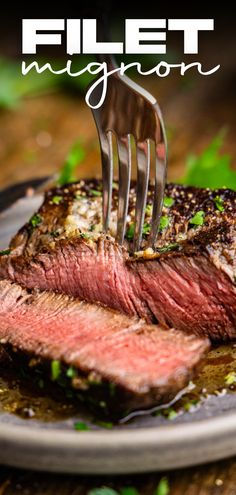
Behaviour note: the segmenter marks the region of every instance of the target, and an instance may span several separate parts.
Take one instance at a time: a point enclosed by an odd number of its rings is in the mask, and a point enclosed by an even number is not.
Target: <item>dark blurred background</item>
[[[155,76],[141,77],[130,71],[129,76],[134,78],[156,97],[162,109],[166,125],[170,151],[169,166],[169,180],[178,180],[186,174],[186,163],[190,163],[193,155],[200,155],[213,143],[217,141],[216,159],[223,155],[227,155],[227,166],[234,167],[236,147],[235,135],[236,127],[235,96],[236,54],[236,40],[233,14],[229,12],[222,13],[222,6],[213,5],[187,4],[167,5],[159,2],[151,5],[135,6],[122,2],[102,2],[86,5],[67,3],[54,7],[44,6],[43,3],[34,8],[17,5],[12,13],[6,7],[1,15],[0,24],[0,187],[32,177],[48,175],[60,169],[73,144],[79,140],[83,149],[83,158],[77,169],[77,177],[100,175],[100,162],[98,140],[90,109],[85,105],[84,98],[86,86],[89,81],[88,77],[72,78],[64,76],[55,76],[48,73],[38,75],[33,72],[23,78],[21,74],[21,61],[38,60],[42,63],[50,60],[54,67],[63,67],[67,58],[64,47],[40,47],[36,56],[22,56],[21,51],[21,18],[100,18],[105,14],[108,20],[112,40],[123,40],[124,18],[215,18],[215,28],[214,32],[200,32],[199,37],[199,54],[192,56],[183,54],[183,33],[167,32],[167,56],[144,55],[124,56],[119,57],[119,61],[140,61],[144,68],[151,68],[162,60],[172,63],[199,61],[203,64],[203,69],[208,70],[221,63],[219,71],[208,77],[198,75],[196,69],[190,69],[183,78],[175,68],[167,78],[159,78]],[[81,67],[88,64],[92,56],[76,56],[76,63]]]

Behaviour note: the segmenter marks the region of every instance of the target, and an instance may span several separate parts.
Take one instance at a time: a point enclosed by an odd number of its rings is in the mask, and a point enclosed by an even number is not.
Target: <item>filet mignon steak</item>
[[[11,352],[28,356],[31,373],[33,368],[43,361],[56,363],[59,371],[58,362],[62,364],[65,376],[71,377],[71,386],[75,388],[83,395],[92,399],[99,389],[99,397],[113,400],[115,395],[115,407],[123,410],[128,408],[147,407],[162,401],[167,401],[186,385],[196,370],[209,346],[208,340],[170,329],[166,330],[157,325],[148,325],[143,321],[94,304],[79,301],[65,295],[25,290],[18,285],[8,281],[0,281],[0,343]],[[59,374],[51,378],[60,378]],[[107,392],[111,391],[111,398]]]
[[[42,207],[18,233],[12,241],[10,255],[0,256],[0,277],[10,279],[26,287],[58,291],[91,302],[97,302],[130,315],[136,315],[150,322],[159,322],[162,326],[170,327],[208,337],[215,341],[233,339],[236,335],[236,192],[224,189],[214,191],[171,184],[167,185],[159,236],[155,251],[146,249],[151,219],[151,203],[147,207],[144,228],[144,240],[142,251],[133,255],[131,251],[135,205],[135,183],[131,187],[126,244],[121,248],[114,240],[115,233],[117,202],[117,183],[114,184],[110,234],[102,235],[101,212],[101,181],[87,180],[50,190],[46,194]],[[149,204],[151,200],[152,187],[150,188]]]

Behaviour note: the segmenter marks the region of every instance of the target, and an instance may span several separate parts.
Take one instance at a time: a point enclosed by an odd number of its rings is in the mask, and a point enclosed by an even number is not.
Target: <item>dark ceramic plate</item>
[[[12,376],[4,369],[0,373],[0,463],[20,467],[53,471],[77,473],[132,473],[181,467],[216,460],[236,454],[236,395],[233,384],[229,386],[225,377],[229,372],[236,372],[236,348],[232,345],[219,347],[212,350],[205,366],[192,388],[179,400],[167,409],[145,414],[140,413],[132,419],[115,425],[100,423],[85,410],[78,411],[73,404],[63,402],[61,398],[52,398],[46,391],[31,389],[16,376]],[[0,249],[6,248],[10,238],[38,207],[42,199],[40,195],[24,197],[25,187],[21,185],[0,193]],[[74,426],[77,421],[88,424],[89,431],[76,431]],[[8,207],[13,200],[13,205]]]

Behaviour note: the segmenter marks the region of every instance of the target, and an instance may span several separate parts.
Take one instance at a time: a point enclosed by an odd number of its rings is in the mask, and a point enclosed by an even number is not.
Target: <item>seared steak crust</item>
[[[113,208],[110,233],[105,237],[101,232],[101,181],[82,181],[61,188],[56,188],[47,192],[44,203],[35,218],[23,227],[12,241],[10,256],[1,256],[0,273],[1,278],[8,278],[30,288],[49,289],[64,293],[89,301],[98,302],[128,314],[143,317],[149,322],[153,321],[182,330],[208,336],[214,340],[226,340],[236,337],[236,192],[224,189],[214,191],[169,184],[166,188],[166,198],[163,215],[162,229],[154,252],[146,249],[152,208],[148,207],[145,222],[143,251],[132,256],[130,248],[132,244],[132,226],[135,204],[134,184],[132,185],[126,244],[123,248],[119,247],[114,240],[117,202],[117,184],[114,185]]]

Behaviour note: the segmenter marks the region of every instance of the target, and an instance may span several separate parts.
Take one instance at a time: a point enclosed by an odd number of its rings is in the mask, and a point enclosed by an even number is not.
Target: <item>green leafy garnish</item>
[[[129,240],[133,240],[134,237],[135,227],[134,223],[131,223],[128,228],[126,234],[126,238]]]
[[[38,225],[42,223],[42,219],[40,215],[38,214],[34,214],[31,218],[29,222],[33,228],[37,227]]]
[[[180,181],[181,183],[193,186],[215,189],[224,187],[236,190],[236,172],[231,167],[231,163],[232,159],[230,155],[221,153],[222,145],[223,147],[225,132],[221,130],[214,138],[207,148],[198,156],[194,155],[190,155],[187,159],[185,176]]]
[[[176,411],[174,409],[170,408],[169,409],[167,416],[167,419],[170,420],[174,420],[178,415]]]
[[[80,142],[81,141],[77,141],[73,146],[67,156],[59,176],[58,181],[59,184],[62,185],[72,182],[76,180],[76,178],[74,175],[75,168],[82,162],[85,156],[85,151]]]
[[[61,196],[53,196],[51,200],[53,204],[58,205],[60,204],[63,199],[63,197]]]
[[[11,249],[7,249],[5,250],[1,250],[0,252],[0,256],[9,255],[11,251]]]
[[[85,199],[85,197],[78,193],[75,193],[74,197],[76,197],[74,198],[78,200]]]
[[[146,214],[149,216],[153,215],[152,214],[152,212],[153,208],[152,205],[147,205],[145,209]]]
[[[231,385],[235,384],[236,382],[236,372],[232,371],[233,372],[229,372],[225,377],[225,381],[226,385],[230,386]]]
[[[61,373],[61,364],[59,360],[54,360],[52,361],[51,362],[51,379],[54,381],[56,381],[59,377]]]
[[[97,423],[96,424],[101,427],[104,428],[108,429],[112,429],[113,427],[114,426],[112,422],[102,421],[97,421]]]
[[[164,206],[168,208],[172,206],[174,203],[174,199],[170,197],[164,197],[163,204]]]
[[[161,232],[169,226],[170,220],[168,216],[164,215],[163,215],[160,220],[159,231]]]
[[[149,225],[151,224],[145,223],[143,225],[143,231],[142,229],[143,235],[146,235],[150,233],[151,226]]]
[[[71,367],[68,368],[66,372],[66,376],[69,378],[73,378],[77,376],[77,372],[76,369],[71,366]]]
[[[155,494],[156,495],[168,495],[169,493],[169,486],[168,479],[166,477],[162,477],[156,489]]]
[[[87,233],[80,233],[80,237],[83,239],[88,239],[86,240],[90,239],[90,235]]]
[[[195,399],[191,400],[185,403],[184,406],[183,406],[186,412],[191,412],[192,409],[196,407],[199,402],[199,400],[198,399]]]
[[[189,224],[193,225],[200,226],[204,224],[204,219],[205,215],[204,211],[200,210],[189,220]]]
[[[120,491],[121,495],[139,495],[139,494],[138,490],[134,487],[130,486],[126,487],[122,487]]]
[[[80,421],[76,422],[74,424],[74,429],[78,431],[87,431],[89,430],[89,426],[85,423]]]
[[[119,495],[119,493],[115,490],[109,487],[105,486],[98,488],[94,488],[88,491],[87,494],[88,495]]]
[[[92,196],[97,196],[98,197],[102,196],[102,192],[97,190],[91,189],[90,192]]]
[[[224,202],[222,198],[218,195],[214,198],[214,202],[217,209],[222,212],[225,210],[224,206]]]
[[[175,249],[179,247],[179,244],[177,243],[171,243],[167,245],[162,247],[158,248],[158,252],[160,253],[164,253]]]

